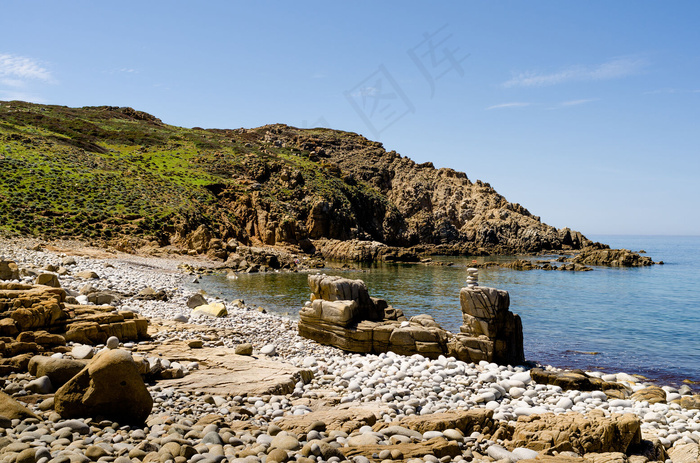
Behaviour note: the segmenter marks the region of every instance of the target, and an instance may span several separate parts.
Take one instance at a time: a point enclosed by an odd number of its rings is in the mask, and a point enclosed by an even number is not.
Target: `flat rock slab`
[[[360,455],[372,459],[374,455],[384,450],[399,450],[402,454],[404,459],[417,458],[421,458],[427,455],[431,455],[440,458],[447,456],[453,457],[461,454],[461,450],[458,443],[453,441],[448,441],[441,437],[436,437],[425,442],[388,445],[370,445],[358,447],[342,447],[341,449],[345,455],[349,458]]]
[[[380,422],[374,428],[375,431],[379,431],[385,427],[398,425],[422,433],[429,431],[443,431],[447,429],[458,429],[468,435],[478,426],[479,430],[488,427],[493,427],[493,411],[488,409],[472,409],[468,410],[456,410],[447,412],[424,415],[414,415],[402,418],[401,420],[389,423]]]
[[[357,407],[359,408],[347,409],[319,410],[300,416],[288,416],[276,421],[274,423],[284,430],[293,432],[297,434],[308,432],[311,425],[319,420],[326,425],[326,431],[335,430],[340,430],[349,433],[365,425],[370,426],[374,425],[377,421],[377,417],[373,409]]]
[[[299,369],[288,364],[262,357],[236,355],[234,349],[221,347],[192,349],[183,342],[161,344],[151,351],[148,355],[159,355],[172,361],[183,363],[197,361],[201,367],[182,378],[162,380],[164,385],[188,392],[201,391],[206,394],[225,396],[232,395],[251,396],[269,394],[285,394],[293,392],[295,384],[301,380],[308,383],[314,375],[310,370]]]

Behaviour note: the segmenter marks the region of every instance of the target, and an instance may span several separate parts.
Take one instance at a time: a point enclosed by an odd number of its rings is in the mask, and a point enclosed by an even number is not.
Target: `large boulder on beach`
[[[59,389],[55,395],[55,409],[63,419],[91,417],[95,418],[101,417],[123,424],[143,424],[152,410],[153,402],[135,363],[129,352],[118,349],[104,351],[96,357],[77,375]]]
[[[209,304],[199,306],[194,309],[192,313],[194,315],[202,315],[214,317],[224,317],[228,315],[227,309],[223,303],[218,303],[214,302]]]
[[[661,388],[657,386],[650,386],[636,391],[629,397],[633,400],[638,401],[645,401],[650,404],[661,403],[666,403],[666,392]]]
[[[37,276],[35,280],[35,285],[43,285],[58,288],[60,287],[60,283],[56,274],[52,273],[42,273]]]
[[[599,378],[592,376],[581,370],[547,370],[540,368],[531,368],[530,375],[533,381],[540,384],[546,384],[558,386],[565,390],[592,391],[596,390],[605,391],[621,391],[623,396],[627,394],[627,389],[622,383],[605,381]]]
[[[30,359],[28,366],[29,373],[36,377],[48,376],[51,382],[54,387],[59,387],[63,385],[83,370],[83,368],[87,365],[87,361],[76,360],[64,358],[56,358],[44,356],[35,356]]]
[[[521,416],[515,424],[512,435],[505,444],[507,448],[525,447],[539,452],[544,450],[561,452],[572,451],[581,455],[591,453],[618,452],[626,453],[642,443],[640,418],[632,414],[614,415],[605,418],[602,413],[585,415],[578,413],[570,412],[562,415],[549,414],[525,416]]]

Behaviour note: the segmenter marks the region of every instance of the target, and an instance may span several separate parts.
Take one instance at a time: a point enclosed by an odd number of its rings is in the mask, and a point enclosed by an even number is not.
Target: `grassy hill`
[[[187,129],[164,124],[154,116],[129,108],[107,106],[78,108],[40,105],[14,101],[0,103],[0,231],[51,238],[64,237],[85,238],[105,243],[126,239],[140,243],[177,244],[206,251],[206,242],[195,245],[192,240],[203,233],[207,239],[236,239],[245,243],[308,245],[310,239],[322,238],[375,240],[398,246],[455,242],[498,251],[517,250],[524,236],[521,229],[533,228],[536,245],[528,251],[577,245],[516,204],[509,203],[486,184],[470,182],[464,174],[417,164],[356,134],[325,129],[302,130],[278,124],[252,129],[219,130]],[[439,193],[447,181],[450,194]],[[420,201],[413,204],[415,193],[420,190]]]

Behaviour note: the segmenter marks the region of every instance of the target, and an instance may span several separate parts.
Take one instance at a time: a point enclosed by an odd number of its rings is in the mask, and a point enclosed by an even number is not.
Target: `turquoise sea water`
[[[682,380],[700,381],[700,237],[638,236],[590,236],[613,247],[644,251],[655,261],[664,260],[665,265],[626,269],[597,267],[592,272],[524,271],[493,268],[480,270],[480,284],[510,291],[512,311],[522,317],[526,359],[560,367],[594,369],[610,372],[627,371],[666,383],[680,384]],[[365,280],[372,296],[383,298],[409,316],[428,312],[445,328],[457,332],[462,324],[458,290],[465,285],[466,270],[473,258],[441,257],[434,260],[454,263],[450,266],[380,264],[348,270],[327,270],[323,272]],[[242,274],[234,281],[221,275],[204,278],[200,286],[210,294],[230,300],[240,298],[252,304],[294,317],[309,295],[306,273]],[[480,262],[496,258],[478,258]]]

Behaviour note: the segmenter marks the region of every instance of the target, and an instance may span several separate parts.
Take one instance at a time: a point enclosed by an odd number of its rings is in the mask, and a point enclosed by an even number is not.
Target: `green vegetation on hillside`
[[[309,158],[309,151],[265,142],[266,127],[253,130],[219,130],[187,129],[164,124],[153,116],[128,108],[106,107],[71,108],[14,102],[0,102],[0,230],[46,237],[80,237],[105,240],[126,236],[166,243],[179,231],[184,236],[202,223],[222,237],[244,238],[261,232],[248,230],[258,217],[250,219],[250,209],[263,210],[277,222],[303,220],[317,201],[327,201],[341,220],[353,220],[353,210],[358,207],[380,204],[390,207],[379,193],[365,183],[345,180],[336,166]]]

